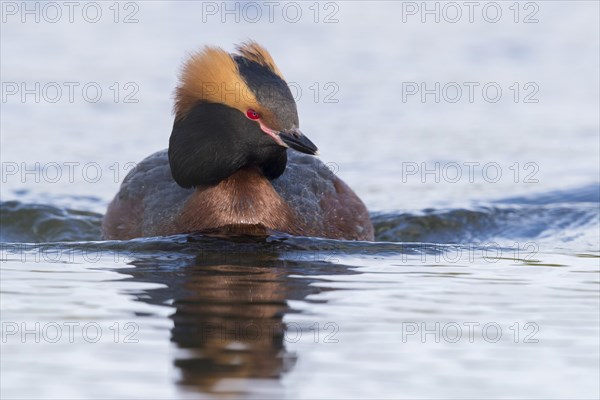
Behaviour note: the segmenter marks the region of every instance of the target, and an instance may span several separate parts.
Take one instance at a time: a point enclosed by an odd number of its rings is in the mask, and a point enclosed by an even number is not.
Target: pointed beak
[[[318,149],[314,143],[301,133],[298,129],[292,131],[280,132],[279,137],[282,141],[290,147],[300,152],[312,155],[318,155]]]

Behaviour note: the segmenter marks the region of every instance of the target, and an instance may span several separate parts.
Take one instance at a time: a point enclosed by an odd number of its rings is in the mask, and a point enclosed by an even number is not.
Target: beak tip
[[[303,153],[311,155],[318,155],[319,153],[318,148],[305,136],[301,134],[291,134],[287,132],[280,132],[279,137],[288,147]]]

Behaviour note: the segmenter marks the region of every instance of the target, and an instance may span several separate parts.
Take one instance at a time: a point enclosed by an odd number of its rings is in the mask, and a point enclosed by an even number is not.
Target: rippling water
[[[327,25],[304,19],[299,23],[200,23],[202,3],[139,3],[139,24],[87,23],[29,24],[11,20],[2,25],[2,81],[137,82],[140,103],[2,101],[2,200],[0,204],[1,398],[201,398],[205,397],[282,398],[598,398],[600,366],[600,201],[598,101],[598,3],[539,2],[539,24],[490,23],[398,23],[402,3],[339,2],[339,23]],[[188,235],[120,241],[100,241],[101,216],[131,163],[166,145],[171,123],[169,95],[183,54],[203,43],[229,45],[250,36],[269,47],[283,72],[308,93],[311,84],[337,83],[339,103],[298,99],[303,130],[321,147],[323,160],[354,188],[369,206],[376,229],[376,242],[350,242],[280,235],[260,238]],[[398,102],[398,90],[405,81],[499,82],[506,90],[514,81],[538,83],[540,103]],[[83,170],[91,162],[103,172],[97,180]],[[55,162],[64,174],[59,180],[48,179]],[[491,180],[487,166],[492,162],[502,177]],[[457,164],[464,175],[457,180],[447,178]],[[70,180],[64,163],[76,163]]]

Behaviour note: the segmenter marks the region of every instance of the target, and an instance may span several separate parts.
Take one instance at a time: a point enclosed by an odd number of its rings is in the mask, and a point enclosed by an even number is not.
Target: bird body
[[[312,156],[317,152],[317,147],[300,132],[295,102],[280,72],[264,48],[252,42],[238,47],[238,54],[229,54],[218,48],[207,48],[191,57],[184,67],[176,93],[175,120],[168,150],[160,151],[143,160],[127,175],[119,191],[109,206],[102,225],[103,235],[105,239],[125,239],[195,232],[216,232],[230,234],[269,234],[273,232],[283,232],[295,235],[354,240],[373,240],[373,229],[367,209],[355,193],[317,158]]]

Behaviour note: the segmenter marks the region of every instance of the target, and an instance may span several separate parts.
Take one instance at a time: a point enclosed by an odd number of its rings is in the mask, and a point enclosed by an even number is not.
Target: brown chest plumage
[[[271,230],[295,233],[296,218],[294,213],[269,182],[256,167],[248,167],[240,170],[218,184],[210,187],[198,187],[184,206],[181,214],[177,221],[178,229],[183,232],[189,232],[219,230],[227,230],[227,227],[235,227],[237,232],[240,226],[252,227],[252,230],[259,229]]]

